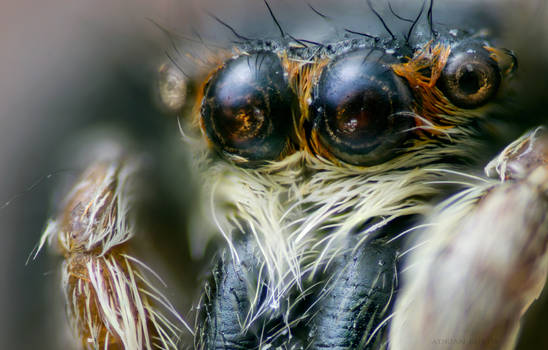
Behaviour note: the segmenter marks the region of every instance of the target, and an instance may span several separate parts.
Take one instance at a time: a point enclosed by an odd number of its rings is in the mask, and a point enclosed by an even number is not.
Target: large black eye
[[[312,113],[315,115],[313,129],[322,149],[348,163],[358,165],[374,165],[397,155],[396,148],[404,142],[409,134],[404,132],[415,124],[410,112],[411,94],[408,88],[392,71],[389,65],[382,63],[377,55],[370,55],[370,50],[360,50],[343,55],[335,60],[325,68],[320,78],[315,95]]]
[[[466,45],[461,45],[453,50],[444,69],[439,82],[441,89],[447,97],[455,106],[468,109],[476,108],[485,104],[494,97],[499,88],[501,80],[501,74],[498,65],[490,56],[489,52],[477,44],[468,44]]]
[[[287,146],[288,142],[288,134],[291,129],[291,108],[293,101],[293,96],[287,82],[279,57],[275,53],[260,52],[231,59],[212,77],[206,87],[201,111],[202,125],[207,136],[219,150],[241,157],[248,161],[274,160],[280,156]]]

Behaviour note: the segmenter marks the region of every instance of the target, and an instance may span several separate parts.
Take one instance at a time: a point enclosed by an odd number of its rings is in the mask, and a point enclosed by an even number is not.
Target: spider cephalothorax
[[[438,33],[417,38],[413,48],[408,40],[365,38],[309,46],[294,40],[247,42],[236,50],[236,55],[220,65],[210,74],[197,102],[202,107],[195,117],[209,146],[204,148],[197,167],[203,172],[213,218],[218,230],[227,240],[229,251],[221,258],[206,296],[198,346],[207,348],[244,341],[247,347],[271,344],[313,344],[318,347],[380,347],[397,285],[398,258],[402,251],[399,236],[414,226],[431,208],[430,199],[440,193],[439,180],[457,168],[478,145],[474,138],[479,132],[478,123],[511,70],[512,60],[499,57],[505,52],[491,47],[487,38],[470,34],[455,35]]]

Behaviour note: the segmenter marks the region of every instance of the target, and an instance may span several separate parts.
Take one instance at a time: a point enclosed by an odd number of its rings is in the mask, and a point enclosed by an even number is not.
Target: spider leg
[[[66,196],[57,217],[50,221],[39,245],[39,251],[47,242],[56,244],[56,248],[64,257],[62,268],[62,286],[65,297],[67,314],[71,328],[82,349],[176,349],[179,336],[185,327],[192,332],[158,286],[162,281],[158,275],[134,254],[133,240],[141,233],[137,218],[143,161],[138,157],[125,154],[117,149],[107,148],[104,156],[91,163]]]
[[[538,298],[545,284],[548,270],[548,146],[545,130],[536,129],[511,144],[487,167],[487,174],[499,176],[502,181],[470,188],[443,203],[438,214],[431,219],[433,224],[420,238],[425,244],[415,252],[409,263],[410,269],[405,278],[401,294],[396,304],[395,314],[391,328],[390,341],[392,349],[511,349],[515,346],[521,318],[534,300]]]

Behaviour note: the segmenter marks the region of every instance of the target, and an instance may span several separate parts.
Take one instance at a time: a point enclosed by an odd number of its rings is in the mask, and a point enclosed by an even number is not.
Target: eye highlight
[[[490,53],[482,47],[478,45],[464,45],[458,47],[452,52],[444,69],[439,82],[440,88],[453,104],[458,107],[467,109],[471,109],[479,107],[485,104],[493,98],[498,91],[501,81],[501,74],[497,63],[490,57]]]
[[[230,155],[238,156],[252,162],[277,159],[288,148],[292,105],[294,98],[284,75],[284,71],[279,58],[276,54],[268,52],[260,52],[249,55],[240,56],[229,61],[216,72],[205,87],[201,110],[201,119],[202,127],[207,136],[217,149]]]
[[[411,101],[411,93],[402,80],[393,73],[389,65],[382,62],[377,55],[371,55],[371,50],[360,50],[343,55],[336,59],[325,68],[317,85],[311,113],[314,117],[312,135],[314,148],[321,153],[332,155],[345,162],[356,165],[368,166],[378,164],[394,156],[396,150],[407,138],[405,131],[414,125],[414,119],[409,116]]]

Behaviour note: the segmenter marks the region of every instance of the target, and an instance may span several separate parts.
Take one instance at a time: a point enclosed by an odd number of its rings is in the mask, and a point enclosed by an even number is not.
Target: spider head
[[[425,214],[430,208],[429,199],[439,193],[439,186],[433,184],[442,174],[433,168],[451,169],[453,164],[470,156],[470,150],[476,145],[474,135],[478,122],[493,105],[516,64],[510,52],[492,47],[488,39],[478,34],[438,30],[435,35],[420,35],[402,39],[368,37],[307,45],[295,40],[248,41],[234,48],[231,53],[223,52],[214,65],[199,78],[202,84],[188,84],[196,88],[193,105],[181,117],[182,130],[189,140],[193,130],[199,130],[188,144],[197,159],[196,168],[203,184],[207,215],[215,225],[211,231],[223,234],[235,257],[239,254],[232,244],[242,232],[257,242],[257,253],[263,260],[270,302],[264,305],[278,304],[281,296],[296,285],[301,288],[306,275],[314,274],[342,252],[382,235],[394,234],[390,224]]]

